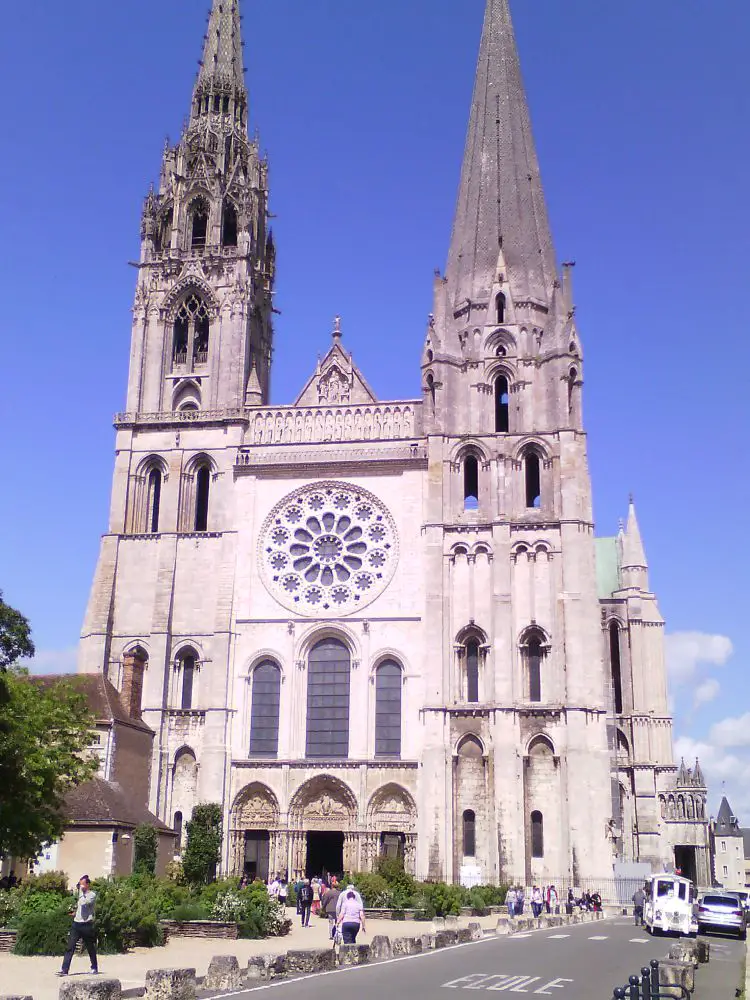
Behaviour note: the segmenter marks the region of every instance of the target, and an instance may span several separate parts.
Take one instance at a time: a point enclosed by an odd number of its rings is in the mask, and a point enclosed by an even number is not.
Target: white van
[[[688,878],[667,873],[651,875],[646,884],[647,899],[644,905],[643,923],[650,934],[670,932],[685,935],[693,935],[698,933],[698,926],[694,906],[696,896],[693,884]]]

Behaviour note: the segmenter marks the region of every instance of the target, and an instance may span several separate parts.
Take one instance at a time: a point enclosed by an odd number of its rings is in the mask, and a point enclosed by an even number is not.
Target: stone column
[[[405,837],[404,856],[404,866],[407,873],[416,876],[417,836],[415,833],[407,833]]]
[[[229,862],[231,875],[242,875],[244,868],[244,831],[235,829],[230,832],[230,851]]]
[[[344,837],[343,863],[345,871],[352,872],[358,870],[358,859],[359,835],[354,833],[346,832]]]

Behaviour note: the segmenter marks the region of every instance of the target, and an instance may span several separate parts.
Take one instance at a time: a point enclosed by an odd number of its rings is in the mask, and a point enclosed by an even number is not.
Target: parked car
[[[747,917],[744,907],[737,894],[728,892],[713,892],[705,894],[699,899],[697,913],[698,930],[700,934],[708,929],[735,932],[740,940],[745,940],[747,931]]]
[[[684,935],[696,934],[698,928],[694,912],[695,888],[689,879],[669,873],[660,873],[649,878],[646,883],[647,898],[644,905],[643,918],[644,927],[650,934],[663,933],[674,933]]]
[[[750,914],[750,894],[746,891],[734,891],[730,894],[737,896],[742,904],[744,911],[745,909],[746,914]]]

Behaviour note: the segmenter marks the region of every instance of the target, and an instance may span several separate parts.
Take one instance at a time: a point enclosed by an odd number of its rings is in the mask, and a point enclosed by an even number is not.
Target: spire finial
[[[332,334],[333,339],[335,343],[340,342],[342,337],[341,324],[341,315],[336,315],[334,319],[334,326]]]

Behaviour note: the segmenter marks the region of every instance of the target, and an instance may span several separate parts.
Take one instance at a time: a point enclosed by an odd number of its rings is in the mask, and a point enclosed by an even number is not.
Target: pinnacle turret
[[[487,304],[501,269],[514,300],[527,300],[550,309],[557,278],[555,256],[509,8],[508,0],[487,0],[470,120],[446,275],[448,305],[456,316],[470,304]]]
[[[637,570],[647,574],[648,566],[641,534],[637,519],[634,501],[631,496],[629,507],[628,518],[623,541],[622,562],[623,571],[630,571]]]

